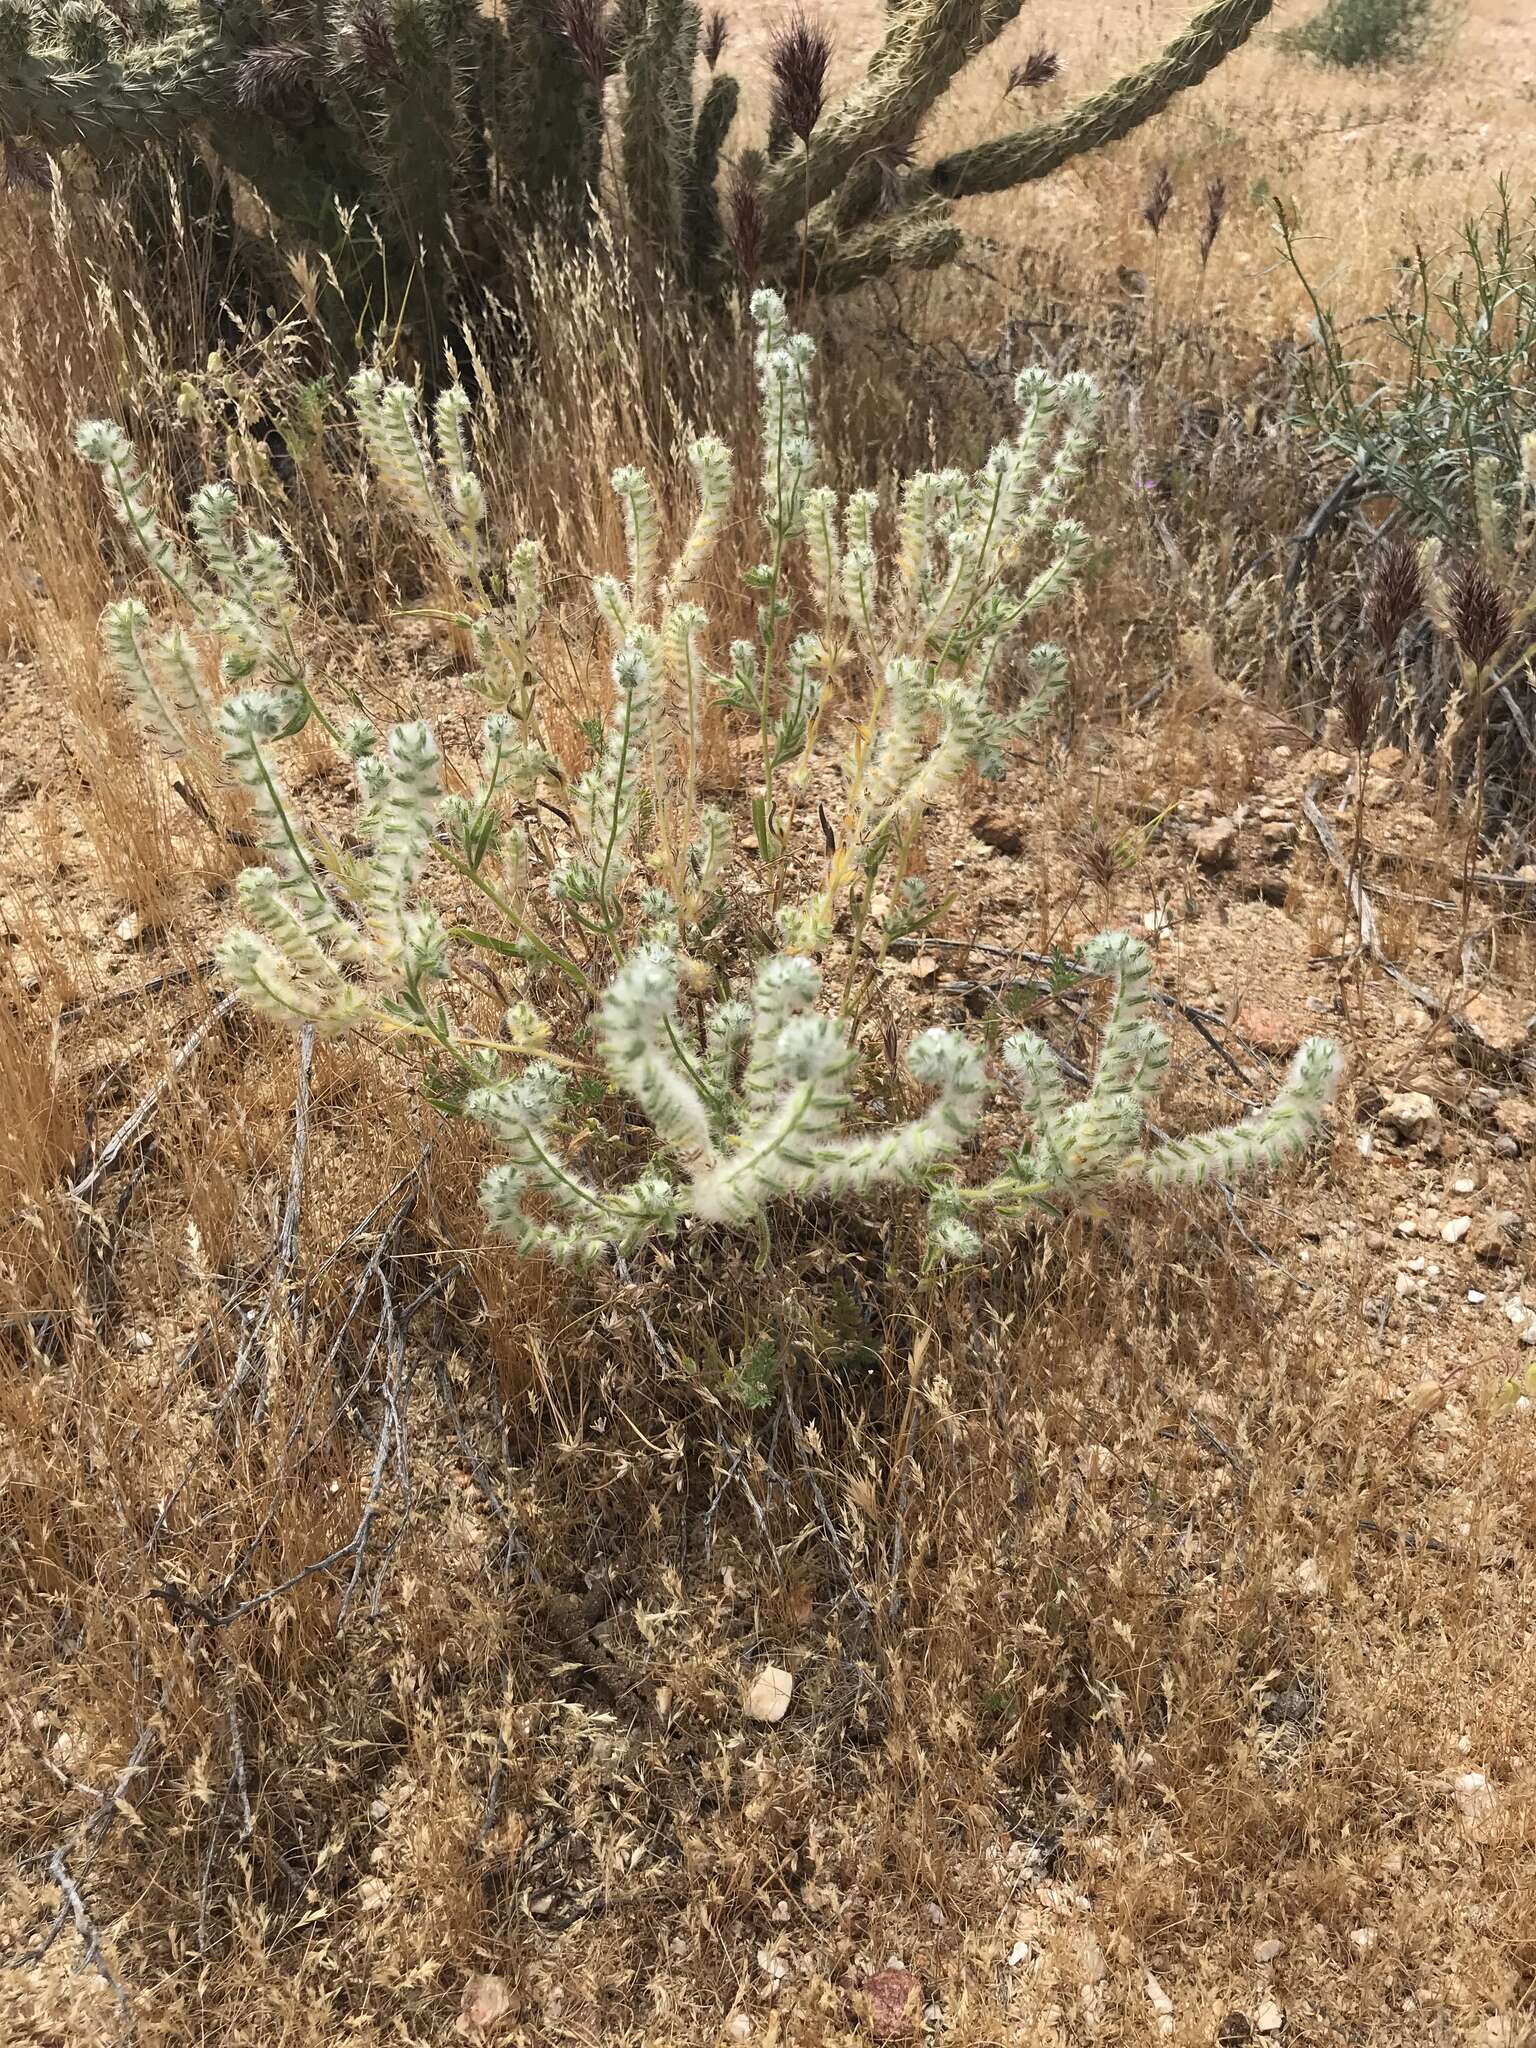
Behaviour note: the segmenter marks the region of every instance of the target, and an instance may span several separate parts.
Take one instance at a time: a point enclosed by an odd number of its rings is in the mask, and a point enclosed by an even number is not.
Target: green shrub
[[[1348,349],[1337,319],[1303,265],[1294,223],[1280,210],[1286,252],[1313,305],[1316,340],[1301,356],[1296,405],[1301,425],[1330,456],[1355,468],[1365,486],[1398,499],[1417,531],[1459,547],[1475,543],[1497,562],[1526,554],[1536,539],[1536,199],[1519,218],[1503,186],[1491,211],[1466,222],[1451,260],[1418,249],[1401,267],[1397,297],[1360,329],[1370,355]]]
[[[1422,55],[1436,34],[1441,22],[1440,0],[1327,0],[1327,5],[1309,21],[1286,33],[1282,39],[1289,47],[1328,66],[1349,69],[1382,67],[1410,62]]]

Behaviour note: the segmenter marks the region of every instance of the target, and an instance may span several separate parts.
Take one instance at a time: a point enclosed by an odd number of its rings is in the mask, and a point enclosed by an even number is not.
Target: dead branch
[[[77,1200],[86,1201],[151,1119],[170,1084],[186,1067],[218,1024],[232,1011],[238,998],[227,993],[184,1042],[173,1057],[170,1066],[101,1148],[88,1171],[70,1185],[69,1191]]]
[[[1520,1053],[1499,1053],[1463,1014],[1409,976],[1388,957],[1382,948],[1377,918],[1361,880],[1342,851],[1315,798],[1321,782],[1314,780],[1301,795],[1302,811],[1331,865],[1345,882],[1348,899],[1358,921],[1362,947],[1367,956],[1416,1003],[1447,1028],[1471,1064],[1519,1071]]]
[[[48,1870],[64,1901],[39,1945],[13,1958],[18,1967],[37,1963],[47,1955],[67,1921],[71,1920],[82,1945],[84,1963],[95,1969],[111,1989],[120,2011],[125,2017],[130,2009],[128,1995],[106,1959],[102,1935],[89,1911],[81,1888],[113,1823],[123,1809],[128,1787],[140,1772],[157,1735],[153,1720],[141,1730],[133,1750],[111,1789],[102,1794],[92,1812],[78,1828],[73,1844],[54,1849],[47,1857]],[[79,1871],[71,1867],[70,1857],[76,1857]]]

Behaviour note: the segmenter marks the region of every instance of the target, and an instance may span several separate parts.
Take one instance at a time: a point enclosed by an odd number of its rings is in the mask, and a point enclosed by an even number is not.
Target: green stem
[[[551,945],[530,928],[515,908],[492,884],[446,847],[440,847],[442,856],[450,867],[484,895],[539,957],[564,975],[590,997],[596,997],[593,985],[580,966],[560,949]]]

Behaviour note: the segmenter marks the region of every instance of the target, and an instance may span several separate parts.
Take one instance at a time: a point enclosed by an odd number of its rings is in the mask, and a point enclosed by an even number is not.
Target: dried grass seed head
[[[1202,267],[1206,265],[1225,219],[1228,205],[1228,194],[1225,180],[1220,175],[1209,180],[1206,187],[1206,211],[1201,231],[1200,256]]]
[[[342,38],[342,59],[349,69],[355,70],[365,81],[379,78],[397,80],[400,75],[400,67],[387,12],[380,0],[361,0],[352,12]]]
[[[910,171],[916,159],[916,151],[911,143],[896,141],[880,146],[873,154],[873,160],[879,179],[879,198],[877,210],[882,215],[898,211],[902,205],[904,175]]]
[[[1482,671],[1493,662],[1509,638],[1513,628],[1513,617],[1509,601],[1478,556],[1465,558],[1454,571],[1450,582],[1449,606],[1452,631],[1461,653],[1474,669]]]
[[[1382,691],[1380,668],[1368,660],[1358,659],[1348,664],[1336,684],[1335,701],[1340,713],[1347,744],[1358,754],[1364,753],[1374,739]]]
[[[1372,564],[1365,611],[1365,626],[1382,654],[1390,654],[1408,621],[1425,606],[1424,576],[1418,550],[1405,540],[1392,537],[1378,546]]]
[[[833,49],[832,38],[824,23],[798,7],[772,31],[769,59],[773,81],[772,126],[808,141],[820,118],[825,105],[827,78]]]
[[[555,19],[557,28],[570,47],[582,71],[596,90],[601,91],[612,65],[612,26],[604,0],[557,0]]]
[[[717,8],[712,10],[705,25],[700,47],[706,63],[711,71],[715,69],[726,45],[729,35],[729,21],[723,10]]]
[[[1142,211],[1142,219],[1155,235],[1159,233],[1174,200],[1174,185],[1167,165],[1162,165],[1154,173]]]
[[[235,97],[241,109],[295,128],[313,119],[318,107],[314,63],[309,53],[297,44],[275,44],[248,51],[240,60],[235,76]]]
[[[1032,49],[1023,61],[1010,69],[1005,89],[1005,96],[1020,90],[1036,89],[1051,83],[1060,75],[1061,67],[1060,59],[1056,52],[1043,45]]]
[[[766,225],[757,180],[745,165],[737,165],[732,170],[726,190],[725,223],[726,235],[742,277],[751,285],[760,273]]]
[[[52,162],[46,151],[32,144],[6,138],[0,146],[0,184],[6,191],[31,190],[47,192],[53,188]]]

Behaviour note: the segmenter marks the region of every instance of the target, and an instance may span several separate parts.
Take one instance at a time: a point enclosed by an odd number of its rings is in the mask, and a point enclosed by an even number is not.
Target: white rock
[[[1472,1219],[1470,1215],[1460,1215],[1450,1220],[1443,1226],[1440,1234],[1444,1242],[1453,1245],[1462,1241],[1468,1234],[1472,1226]]]
[[[1408,1091],[1391,1097],[1381,1110],[1381,1120],[1404,1141],[1432,1149],[1437,1146],[1442,1134],[1442,1124],[1439,1109],[1431,1097],[1419,1091]]]
[[[1224,817],[1191,834],[1191,843],[1199,865],[1209,870],[1225,869],[1235,865],[1238,849],[1238,829],[1234,818]]]
[[[1454,1783],[1455,1802],[1463,1818],[1470,1826],[1477,1827],[1491,1819],[1497,1804],[1497,1795],[1484,1774],[1478,1770],[1459,1774]]]
[[[1155,2013],[1162,2017],[1171,2017],[1175,2011],[1173,2003],[1155,1976],[1149,1972],[1145,1979],[1146,1995]]]
[[[1108,1977],[1108,1965],[1101,1946],[1091,1931],[1085,1930],[1080,1934],[1076,1945],[1079,1980],[1085,1989],[1102,1983]]]
[[[792,1676],[781,1668],[770,1665],[763,1668],[753,1680],[746,1693],[744,1705],[748,1717],[763,1723],[777,1723],[784,1718],[788,1710],[793,1688]]]
[[[1255,1962],[1261,1965],[1270,1963],[1283,1953],[1284,1943],[1278,1939],[1270,1938],[1254,1944],[1253,1953]]]
[[[1520,2048],[1520,2043],[1528,2037],[1524,2022],[1509,2014],[1496,2014],[1486,2018],[1473,2038],[1477,2048]]]
[[[1285,2024],[1285,2016],[1281,2007],[1272,2000],[1266,2000],[1261,2005],[1255,2017],[1255,2029],[1261,2033],[1277,2033],[1282,2030]]]

